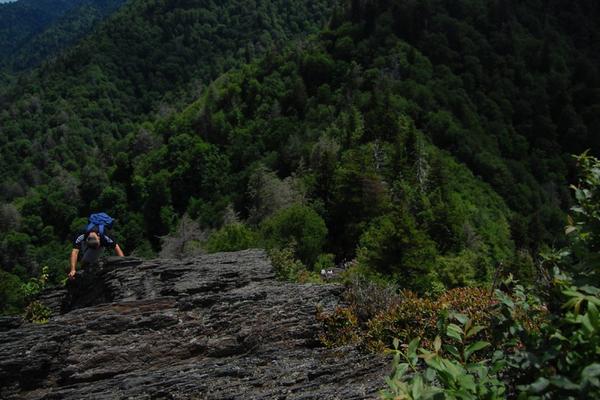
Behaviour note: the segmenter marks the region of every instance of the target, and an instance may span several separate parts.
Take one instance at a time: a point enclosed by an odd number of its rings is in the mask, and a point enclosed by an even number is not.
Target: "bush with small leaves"
[[[357,343],[360,341],[358,325],[359,321],[352,309],[338,306],[332,314],[327,314],[318,308],[317,313],[317,321],[323,323],[325,328],[319,335],[320,341],[328,347],[334,347],[346,345],[350,343]]]
[[[39,324],[43,324],[47,323],[51,315],[51,310],[46,306],[40,302],[36,300],[31,302],[26,308],[24,317],[27,321]]]
[[[419,348],[420,338],[413,339],[408,345],[405,351],[399,350],[399,339],[394,340],[394,358],[392,375],[386,379],[388,389],[381,391],[381,398],[392,400],[400,399],[413,400],[446,399],[477,400],[482,399],[493,400],[506,398],[506,388],[499,375],[504,365],[501,354],[494,354],[491,360],[476,357],[482,350],[490,346],[489,342],[476,340],[478,333],[486,328],[475,324],[465,315],[457,314],[453,316],[458,323],[448,323],[445,334],[448,341],[444,342],[439,335],[433,341],[433,349]]]
[[[211,253],[225,251],[235,251],[242,250],[257,246],[258,239],[257,234],[244,224],[237,222],[225,225],[211,235],[204,246],[208,253]]]
[[[352,336],[345,333],[337,332],[335,328],[352,326],[356,331],[352,337],[358,338],[358,343],[371,350],[380,352],[391,348],[394,337],[405,343],[416,337],[420,337],[423,347],[431,348],[434,338],[444,330],[447,323],[447,317],[450,313],[457,312],[466,315],[476,323],[487,328],[478,333],[478,337],[486,339],[491,337],[491,314],[496,301],[487,290],[479,288],[458,288],[447,291],[436,299],[421,297],[409,291],[394,292],[393,287],[374,284],[359,283],[349,288],[346,295],[348,306],[344,308],[339,308],[329,315],[321,317],[325,332],[324,337],[336,337],[347,338]],[[345,325],[338,322],[344,318],[349,322]]]
[[[299,204],[280,210],[261,224],[261,232],[264,243],[267,248],[284,248],[291,245],[295,251],[296,257],[306,265],[312,266],[321,252],[323,246],[327,235],[327,228],[324,221],[312,208]]]
[[[277,275],[281,279],[287,281],[303,283],[322,283],[320,276],[312,271],[308,271],[305,265],[299,260],[295,258],[295,254],[294,247],[290,245],[282,249],[276,248],[269,250],[269,257]]]

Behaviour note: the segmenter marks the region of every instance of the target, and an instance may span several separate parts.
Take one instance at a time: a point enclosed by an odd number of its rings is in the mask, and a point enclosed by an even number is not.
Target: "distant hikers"
[[[70,271],[68,275],[69,279],[74,279],[76,275],[76,270],[78,259],[80,259],[82,268],[84,267],[97,264],[105,248],[114,249],[116,255],[123,257],[124,253],[116,242],[111,236],[107,234],[106,230],[112,228],[113,223],[113,219],[105,213],[90,214],[89,222],[84,231],[75,238],[70,258]]]

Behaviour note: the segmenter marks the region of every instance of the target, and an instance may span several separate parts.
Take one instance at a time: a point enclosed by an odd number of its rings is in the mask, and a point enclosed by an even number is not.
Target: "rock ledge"
[[[277,281],[265,253],[259,249],[232,253],[222,253],[190,259],[141,261],[133,258],[125,258],[108,261],[104,266],[81,277],[70,291],[55,289],[45,293],[42,300],[57,313],[46,325],[28,324],[13,318],[0,318],[0,399],[357,399],[376,398],[387,369],[387,361],[379,357],[362,353],[353,348],[327,349],[321,346],[317,337],[320,327],[315,318],[316,305],[332,310],[338,303],[342,287],[335,285],[290,284]]]

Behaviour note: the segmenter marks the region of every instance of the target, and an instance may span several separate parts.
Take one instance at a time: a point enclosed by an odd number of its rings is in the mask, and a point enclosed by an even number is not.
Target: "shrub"
[[[44,266],[38,278],[30,278],[28,282],[23,285],[23,289],[24,293],[27,298],[32,298],[36,296],[45,288],[49,278],[49,268],[46,266]]]
[[[44,324],[47,323],[51,315],[51,310],[46,306],[40,302],[36,300],[31,302],[26,308],[24,317],[27,321],[40,324]]]
[[[399,351],[399,340],[394,340],[394,352],[393,373],[386,381],[389,388],[381,392],[381,399],[407,399],[418,400],[441,399],[478,399],[497,400],[506,398],[506,387],[499,377],[499,371],[505,366],[500,354],[495,355],[492,361],[485,359],[476,362],[472,360],[477,353],[489,346],[489,342],[475,340],[477,334],[485,327],[476,325],[464,315],[459,314],[454,316],[459,324],[450,323],[445,330],[446,344],[442,341],[441,336],[435,336],[431,350],[424,348],[417,349],[420,343],[420,338],[413,339],[409,344],[406,351]]]
[[[353,287],[347,291],[346,298],[349,302],[348,307],[336,309],[331,315],[320,315],[320,319],[324,324],[323,343],[327,345],[334,343],[339,344],[343,338],[359,338],[355,341],[373,351],[382,351],[391,348],[394,339],[399,339],[401,343],[406,343],[419,336],[424,347],[431,347],[435,337],[444,331],[450,313],[460,313],[465,315],[477,324],[486,327],[478,336],[482,338],[491,338],[491,314],[495,301],[488,291],[480,288],[458,288],[447,291],[436,299],[418,296],[411,291],[402,291],[398,294],[394,294],[394,289],[376,284],[362,284]],[[355,334],[349,335],[346,331],[350,326],[355,328]],[[341,332],[335,330],[340,327],[344,327]],[[341,323],[343,319],[347,320],[346,324]]]
[[[465,250],[457,255],[453,255],[441,256],[436,259],[436,273],[442,283],[449,288],[459,287],[473,285],[476,280],[476,276],[477,272],[475,267],[477,262],[478,255],[474,251]]]
[[[201,252],[200,243],[206,239],[207,235],[207,231],[201,227],[198,221],[192,219],[185,213],[178,223],[176,228],[170,234],[160,237],[161,245],[160,258],[174,258],[181,259],[186,257],[195,255]]]
[[[402,301],[402,296],[398,294],[398,286],[392,283],[381,280],[377,281],[370,280],[363,276],[354,276],[352,280],[344,294],[344,298],[345,302],[351,305],[362,327],[366,327],[367,323],[383,310],[387,310],[396,305]]]
[[[313,272],[308,271],[302,262],[295,258],[295,251],[292,245],[282,249],[276,248],[269,250],[269,257],[277,275],[281,279],[287,281],[303,283],[311,282],[314,283],[322,283],[320,276]]]
[[[412,217],[405,212],[401,211],[376,219],[360,238],[358,252],[358,262],[368,266],[381,273],[393,276],[401,287],[424,293],[430,289],[432,281],[433,260],[436,256],[435,246],[425,233],[418,229]]]
[[[282,248],[293,246],[296,255],[299,260],[306,265],[312,266],[320,253],[325,241],[327,233],[327,229],[323,220],[316,212],[309,207],[297,204],[279,211],[265,221],[261,225],[261,233],[264,241],[267,248]]]
[[[420,298],[410,292],[406,292],[403,300],[385,312],[379,314],[370,322],[367,335],[367,339],[371,347],[375,349],[382,349],[391,347],[393,338],[398,338],[403,344],[415,337],[421,337],[424,346],[430,346],[436,335],[440,334],[445,325],[445,318],[451,311],[467,315],[477,323],[485,326],[488,331],[484,335],[489,335],[490,313],[493,300],[487,291],[479,288],[457,288],[448,291],[436,300],[428,298]]]
[[[335,267],[335,255],[333,254],[328,253],[326,254],[320,254],[317,259],[314,265],[313,270],[318,273],[322,270],[324,270],[331,269]]]
[[[357,343],[360,341],[359,330],[359,322],[353,308],[337,307],[332,314],[328,315],[321,310],[317,310],[317,321],[321,322],[324,326],[324,330],[319,334],[319,338],[322,343],[328,347],[334,347],[346,345],[352,343]]]
[[[242,223],[232,223],[222,227],[211,235],[204,246],[207,252],[211,253],[223,251],[234,251],[247,249],[256,246],[258,239],[256,234],[252,230]]]
[[[25,294],[21,280],[15,275],[0,269],[0,315],[10,315],[19,313],[22,310],[25,303]]]
[[[433,342],[434,352],[422,349],[421,357],[429,367],[424,373],[417,368],[418,357],[415,352],[420,339],[412,340],[406,353],[396,350],[393,375],[388,381],[389,390],[382,392],[382,398],[397,398],[428,399],[433,398],[492,399],[501,398],[507,394],[520,399],[589,398],[600,398],[600,289],[596,286],[598,282],[598,250],[600,246],[600,161],[584,154],[577,158],[583,173],[579,186],[573,187],[577,201],[566,229],[570,242],[566,248],[542,254],[542,264],[550,278],[546,284],[545,302],[529,290],[517,284],[508,295],[497,289],[495,295],[498,300],[491,322],[491,333],[497,350],[492,361],[482,360],[474,364],[467,364],[468,354],[486,348],[490,343],[481,341],[462,348],[447,346],[443,349],[456,360],[443,359],[440,355],[442,344],[438,336]],[[469,335],[469,329],[448,325],[447,335],[460,342]],[[502,374],[508,388],[498,380],[498,373]],[[478,334],[486,332],[485,326],[477,327]],[[409,362],[399,363],[400,356]],[[469,301],[461,296],[460,302]],[[407,374],[410,367],[414,374]],[[399,341],[394,342],[397,350]]]

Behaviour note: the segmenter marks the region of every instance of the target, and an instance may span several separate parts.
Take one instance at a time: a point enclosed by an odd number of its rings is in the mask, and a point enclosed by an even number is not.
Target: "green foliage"
[[[577,274],[577,279],[583,279],[596,286],[600,286],[600,272],[598,268],[600,261],[600,160],[585,153],[576,157],[581,175],[579,185],[572,187],[577,203],[571,210],[573,214],[565,231],[570,241],[570,246],[558,254],[559,258],[555,262],[562,264],[572,263],[569,269]]]
[[[233,223],[225,225],[211,235],[206,243],[203,247],[210,253],[225,251],[234,251],[247,249],[257,246],[258,242],[257,234],[244,224],[240,223]]]
[[[38,324],[43,324],[47,323],[51,315],[51,310],[47,306],[36,300],[30,303],[25,309],[25,314],[24,316],[25,320]]]
[[[543,8],[535,2],[523,2],[507,8],[503,2],[350,2],[336,9],[328,27],[302,42],[280,45],[314,30],[329,18],[333,0],[308,2],[256,1],[249,14],[241,0],[214,2],[155,0],[129,2],[74,47],[0,91],[0,195],[4,204],[0,216],[0,265],[23,280],[36,275],[40,265],[49,265],[51,282],[60,282],[72,224],[98,207],[119,218],[118,233],[127,253],[152,255],[163,250],[160,238],[175,235],[185,212],[207,230],[215,230],[223,248],[238,248],[232,242],[246,241],[245,232],[228,232],[221,215],[231,203],[238,221],[258,230],[262,244],[281,249],[295,243],[296,256],[311,270],[322,252],[334,255],[333,263],[360,258],[360,272],[383,281],[395,279],[404,287],[435,296],[446,287],[491,283],[496,270],[510,271],[522,282],[540,280],[533,260],[544,243],[555,243],[564,224],[563,212],[572,201],[564,183],[569,172],[568,152],[585,148],[599,149],[597,112],[598,52],[591,48],[598,31],[593,23],[572,23],[598,20],[598,7],[555,2]],[[569,258],[591,274],[582,252],[574,249]],[[287,208],[300,202],[306,209],[293,213]],[[593,194],[586,213],[595,212]],[[593,233],[581,245],[595,241]]]
[[[0,270],[0,314],[5,315],[10,315],[19,313],[22,309],[24,305],[26,295],[24,290],[22,281],[16,275]]]
[[[45,288],[49,278],[49,268],[45,266],[41,271],[39,277],[35,278],[31,278],[28,282],[21,285],[21,292],[23,296],[23,300],[29,302],[24,311],[24,317],[27,321],[40,324],[47,323],[51,315],[51,310],[46,306],[34,298]]]
[[[467,400],[490,399],[504,399],[508,392],[498,372],[505,366],[499,355],[490,360],[473,361],[479,352],[489,346],[490,342],[473,340],[484,327],[476,325],[464,315],[459,314],[454,317],[460,325],[450,322],[446,329],[446,343],[438,335],[433,342],[433,350],[418,348],[420,340],[418,338],[411,341],[405,351],[398,350],[399,340],[394,341],[394,358],[392,375],[387,380],[388,389],[381,392],[381,399],[409,399],[413,400],[428,399],[462,399]],[[421,364],[427,365],[424,369]]]
[[[269,257],[276,273],[279,278],[286,281],[304,283],[308,282],[317,283],[321,282],[320,276],[313,272],[308,271],[305,265],[299,260],[295,258],[296,251],[292,245],[282,248],[273,248],[269,250]]]
[[[561,290],[556,294],[564,304],[552,314],[536,318],[536,310],[540,314],[539,307],[531,306],[540,302],[539,298],[525,292],[519,285],[515,289],[515,296],[509,297],[498,291],[500,313],[496,323],[496,333],[507,356],[506,360],[508,367],[505,372],[520,393],[519,398],[536,399],[563,398],[575,397],[594,398],[600,395],[600,385],[597,372],[600,341],[600,325],[598,321],[598,308],[600,304],[600,291],[593,286],[578,287],[566,282],[559,282],[555,288]]]
[[[49,276],[49,268],[46,266],[44,266],[38,278],[30,278],[28,282],[23,285],[23,290],[26,297],[32,298],[39,294],[46,286],[48,282]]]
[[[594,211],[597,205],[592,199],[600,186],[598,175],[600,161],[584,154],[578,157],[582,177],[578,186],[574,187],[577,203],[572,210],[575,214],[566,229],[571,244],[560,250],[542,255],[543,265],[550,278],[541,297],[517,284],[508,294],[496,289],[497,304],[487,325],[492,342],[480,341],[466,345],[465,338],[486,332],[484,326],[476,327],[464,317],[464,328],[454,324],[447,325],[446,335],[460,344],[445,345],[442,350],[451,355],[455,361],[439,357],[442,344],[438,336],[434,341],[434,352],[422,349],[421,354],[429,368],[423,372],[417,369],[416,349],[419,339],[411,341],[408,352],[397,352],[394,364],[395,372],[388,382],[390,389],[381,395],[385,398],[416,398],[420,396],[427,398],[496,398],[506,393],[520,399],[597,398],[600,394],[600,365],[598,361],[600,354],[600,289],[596,288],[597,277],[595,269],[589,266],[597,258],[597,232],[600,215]],[[471,354],[491,345],[496,349],[492,361],[484,359],[471,366],[468,360]],[[399,355],[406,357],[408,363],[399,363]],[[411,366],[414,372],[412,376],[406,373]],[[499,373],[504,377],[504,383],[498,380]],[[512,283],[510,279],[503,284],[507,287]]]
[[[491,338],[491,312],[495,301],[487,289],[475,288],[458,288],[447,291],[437,298],[420,297],[409,291],[396,292],[396,286],[359,280],[353,282],[346,295],[349,306],[337,309],[334,313],[319,316],[325,327],[320,337],[325,344],[340,344],[341,337],[353,338],[353,342],[373,351],[383,351],[390,348],[394,339],[399,339],[403,344],[419,336],[424,347],[431,348],[436,335],[443,333],[449,313],[456,312],[464,314],[478,325],[484,326],[485,330],[478,331],[479,338]],[[354,330],[351,336],[347,331],[351,325]],[[341,326],[345,332],[337,331]]]
[[[434,243],[421,231],[417,228],[415,222],[407,212],[400,210],[396,213],[376,219],[360,238],[358,253],[358,261],[372,267],[377,271],[392,276],[402,287],[425,291],[431,288],[433,264],[436,254]]]
[[[3,180],[11,175],[10,181],[29,187],[49,180],[56,165],[70,165],[76,170],[87,163],[85,157],[101,159],[110,167],[113,157],[97,157],[124,146],[116,144],[134,129],[132,123],[171,113],[176,108],[196,99],[207,84],[226,70],[251,60],[273,47],[317,29],[326,19],[333,2],[326,0],[311,3],[276,1],[258,1],[250,14],[241,11],[248,7],[238,0],[206,4],[196,1],[183,4],[158,1],[137,0],[123,6],[89,36],[51,61],[42,65],[36,73],[22,78],[18,85],[10,86],[0,102],[0,123],[3,132],[11,136],[11,144],[0,142],[0,174]],[[91,25],[78,26],[77,21],[97,21],[120,5],[122,0],[95,0],[77,3],[80,13],[73,12],[34,40],[26,49],[36,48],[17,60],[23,64],[31,64],[43,58],[46,50],[71,43],[63,29],[74,28],[73,35],[77,36],[89,30]],[[52,8],[47,0],[42,6],[52,10],[40,13],[42,18],[58,16],[73,5],[73,1],[64,0]],[[7,23],[9,29],[8,38],[17,48],[25,43],[9,33],[11,29],[27,30],[25,21],[17,27],[9,16]],[[21,8],[20,3],[2,8]],[[187,131],[173,131],[169,134],[191,133]],[[211,128],[218,121],[209,118]],[[24,193],[22,187],[11,191]],[[95,10],[105,10],[96,17]],[[1,190],[3,198],[9,192]]]
[[[322,218],[313,210],[310,207],[298,204],[279,211],[262,223],[260,229],[263,240],[267,248],[284,248],[292,246],[295,250],[295,253],[299,260],[306,265],[313,265],[320,253],[325,242],[327,231],[325,224]]]
[[[68,48],[94,29],[96,25],[109,16],[123,4],[124,0],[89,0],[83,1],[62,0],[58,1],[17,2],[0,8],[0,49],[1,67],[6,67],[12,72],[19,72],[33,68],[49,58],[55,57],[63,50]],[[19,20],[21,24],[10,24],[15,20]]]
[[[318,273],[320,273],[320,271],[325,270],[331,269],[335,267],[335,255],[330,253],[326,253],[328,254],[320,254],[314,264],[313,270]]]
[[[474,285],[477,281],[477,268],[479,261],[478,255],[472,251],[466,250],[457,255],[445,256],[441,256],[436,259],[436,274],[439,279],[446,287],[450,288],[468,286]]]
[[[29,1],[0,5],[0,56],[1,62],[0,67],[11,67],[19,70],[34,66],[47,57],[57,54],[60,50],[68,47],[92,28],[94,24],[113,11],[123,3],[119,0],[115,1],[106,0],[102,1],[74,1],[70,0],[50,1],[45,0],[33,2]],[[19,20],[20,24],[14,24],[15,20]]]
[[[598,369],[600,342],[600,324],[599,320],[600,294],[596,264],[599,235],[600,215],[594,210],[598,207],[594,200],[600,187],[599,173],[600,161],[584,153],[578,157],[581,176],[580,184],[574,188],[577,202],[572,209],[574,214],[565,230],[570,240],[566,248],[543,255],[544,265],[552,278],[546,302],[551,313],[538,330],[532,330],[514,321],[515,309],[520,308],[527,311],[532,303],[541,302],[537,297],[526,294],[520,286],[516,288],[517,298],[512,299],[500,293],[502,317],[499,321],[500,330],[508,348],[518,339],[524,344],[509,356],[510,368],[509,373],[514,377],[523,398],[535,399],[580,397],[593,398],[600,396],[600,385]]]

